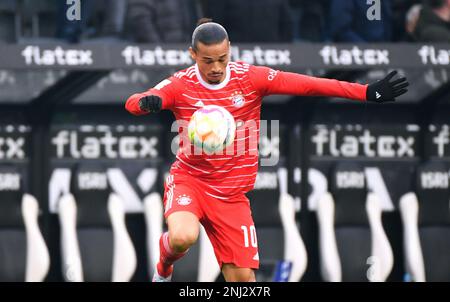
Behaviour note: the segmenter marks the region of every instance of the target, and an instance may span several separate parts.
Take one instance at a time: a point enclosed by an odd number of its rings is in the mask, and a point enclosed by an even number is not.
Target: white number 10
[[[256,230],[254,225],[252,225],[248,228],[250,229],[250,239],[252,247],[257,247],[257,241]],[[249,247],[249,232],[247,226],[242,225],[241,228],[243,230],[244,236],[244,245],[245,247]]]

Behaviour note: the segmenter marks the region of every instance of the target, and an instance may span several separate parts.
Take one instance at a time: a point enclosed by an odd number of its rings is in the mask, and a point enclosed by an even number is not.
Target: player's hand
[[[391,82],[390,80],[397,74],[397,71],[392,71],[383,79],[374,83],[370,84],[367,89],[366,95],[367,101],[377,102],[378,103],[391,102],[395,101],[395,98],[407,92],[407,87],[410,85],[405,77],[400,78]]]
[[[154,95],[150,95],[148,96],[142,97],[139,101],[139,106],[142,111],[154,113],[160,112],[162,107],[162,99],[158,96]]]

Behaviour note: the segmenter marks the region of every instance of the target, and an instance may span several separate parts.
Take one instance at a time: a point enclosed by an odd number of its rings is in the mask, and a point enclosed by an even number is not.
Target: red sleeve
[[[258,92],[262,95],[281,94],[295,95],[314,96],[340,97],[349,99],[365,101],[366,95],[367,85],[342,81],[331,79],[313,77],[299,74],[274,70],[267,67],[251,66],[249,71],[250,75],[250,79]]]
[[[125,106],[126,110],[135,115],[140,115],[147,114],[147,112],[141,110],[139,106],[139,101],[142,97],[150,95],[156,95],[162,98],[162,109],[170,110],[174,107],[175,99],[177,94],[176,83],[175,77],[171,77],[162,81],[154,87],[143,93],[138,93],[134,94],[127,99]]]

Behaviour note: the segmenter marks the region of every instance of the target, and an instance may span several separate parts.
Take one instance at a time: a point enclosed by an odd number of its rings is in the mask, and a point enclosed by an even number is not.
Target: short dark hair
[[[195,50],[199,49],[197,47],[199,42],[207,45],[211,45],[220,43],[227,39],[228,41],[228,34],[224,27],[221,25],[212,21],[212,19],[207,18],[203,18],[198,21],[198,25],[194,31],[192,37],[192,42],[191,47]]]

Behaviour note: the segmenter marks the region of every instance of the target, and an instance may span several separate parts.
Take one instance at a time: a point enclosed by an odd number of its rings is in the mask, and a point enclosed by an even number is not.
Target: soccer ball
[[[207,105],[197,110],[192,116],[188,125],[188,133],[191,143],[195,146],[202,149],[207,155],[222,150],[228,146],[234,141],[236,128],[234,119],[230,112],[224,108],[216,105]]]

